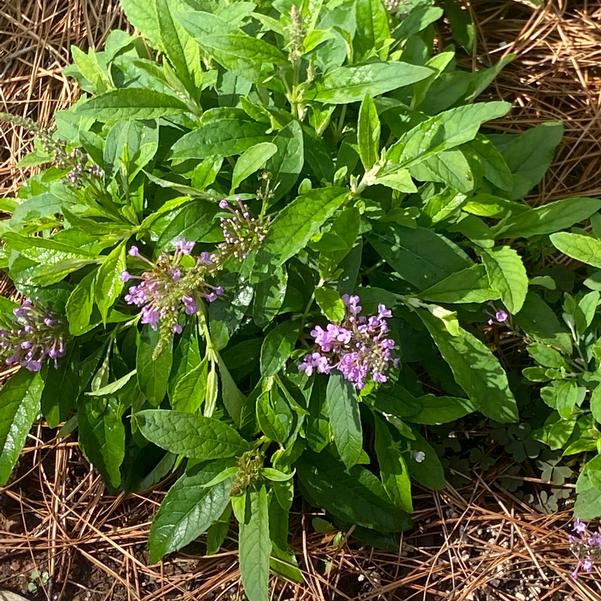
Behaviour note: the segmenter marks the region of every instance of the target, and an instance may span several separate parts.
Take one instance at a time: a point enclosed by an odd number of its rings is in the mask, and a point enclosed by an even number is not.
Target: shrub
[[[220,548],[233,516],[238,523],[242,577],[249,599],[267,599],[269,569],[290,579],[302,578],[288,544],[288,516],[298,487],[303,497],[365,541],[392,546],[412,521],[411,479],[436,490],[444,486],[444,472],[421,427],[453,421],[476,410],[499,422],[516,421],[519,412],[506,373],[480,334],[513,322],[537,337],[547,326],[544,301],[531,290],[524,261],[507,241],[547,235],[589,218],[601,207],[600,200],[571,198],[533,209],[519,200],[541,180],[563,131],[559,123],[546,124],[520,134],[483,134],[480,126],[509,112],[508,102],[476,101],[504,63],[472,74],[457,67],[453,48],[435,53],[435,25],[444,12],[427,1],[398,5],[390,15],[380,0],[239,2],[200,0],[121,0],[128,17],[145,38],[112,31],[102,52],[73,50],[72,75],[86,94],[70,110],[57,114],[55,135],[38,129],[38,147],[24,162],[48,166],[2,207],[12,215],[2,226],[2,264],[25,299],[21,306],[2,300],[1,354],[6,364],[23,366],[0,391],[0,478],[6,482],[30,427],[40,412],[50,425],[77,431],[81,448],[114,491],[150,488],[173,471],[179,475],[153,521],[149,544],[151,562],[177,550],[207,531],[207,552]]]

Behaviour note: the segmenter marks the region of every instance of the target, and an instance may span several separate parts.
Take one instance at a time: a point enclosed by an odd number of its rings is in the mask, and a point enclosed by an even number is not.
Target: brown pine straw
[[[502,71],[492,87],[495,96],[511,101],[514,107],[506,119],[495,124],[500,130],[518,132],[543,121],[563,121],[566,134],[561,144],[553,165],[531,199],[535,205],[570,196],[601,196],[601,2],[585,0],[550,0],[542,10],[533,11],[522,3],[511,0],[474,0],[470,9],[477,26],[477,46],[470,64],[476,68],[496,62],[508,53],[517,53],[517,59]]]
[[[380,551],[350,543],[348,534],[337,539],[334,534],[318,534],[311,525],[311,511],[292,517],[292,540],[306,583],[298,585],[272,579],[273,600],[424,600],[451,599],[455,601],[486,599],[513,601],[522,599],[599,601],[601,594],[597,573],[574,580],[570,575],[575,565],[566,534],[571,515],[565,511],[549,515],[537,513],[498,484],[497,474],[489,474],[486,480],[475,473],[473,482],[461,489],[449,485],[443,493],[416,495],[415,529],[406,535],[398,552]],[[70,439],[53,438],[48,429],[38,424],[21,459],[14,479],[0,494],[0,588],[25,589],[33,569],[53,575],[41,598],[97,601],[104,600],[153,601],[161,599],[195,600],[242,599],[235,549],[235,532],[231,532],[224,550],[212,557],[203,556],[202,544],[196,544],[184,552],[157,565],[148,565],[146,547],[149,523],[169,483],[152,492],[108,495],[98,475],[81,456],[77,444]]]
[[[448,487],[442,494],[420,493],[416,500],[415,530],[407,535],[399,552],[383,552],[351,543],[347,532],[340,543],[334,536],[314,532],[311,509],[293,517],[292,541],[306,581],[303,586],[273,582],[273,600],[387,599],[414,600],[558,600],[601,601],[599,572],[574,580],[569,576],[574,566],[567,535],[570,511],[542,515],[500,486],[493,473],[484,477],[474,474],[465,488]],[[35,598],[79,601],[122,600],[242,600],[233,531],[225,550],[214,557],[204,557],[201,543],[158,565],[148,565],[145,549],[149,525],[169,483],[152,492],[112,496],[105,489],[99,476],[82,457],[74,439],[57,439],[42,425],[35,426],[11,484],[0,490],[0,588],[25,592],[33,568],[50,575],[49,585],[40,588]],[[519,131],[543,121],[563,120],[567,131],[550,173],[528,200],[535,205],[568,196],[601,195],[601,7],[598,1],[554,0],[538,11],[513,0],[473,0],[469,9],[478,25],[477,48],[465,66],[485,67],[511,51],[519,55],[490,88],[491,95],[513,101],[514,111],[495,127],[501,131]],[[77,97],[76,87],[63,75],[71,45],[100,47],[110,29],[125,25],[116,0],[0,0],[0,110],[34,118],[43,124],[50,124],[55,110],[69,106]],[[0,195],[14,195],[32,170],[23,173],[15,163],[31,149],[31,136],[18,127],[0,123]],[[11,286],[0,279],[0,294],[10,294]],[[544,491],[548,484],[540,481],[533,483]],[[525,582],[522,593],[514,587]]]

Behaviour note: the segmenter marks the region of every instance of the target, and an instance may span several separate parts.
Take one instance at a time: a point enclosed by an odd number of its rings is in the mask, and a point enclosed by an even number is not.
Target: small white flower
[[[425,460],[426,456],[425,452],[421,451],[413,451],[413,456],[414,460],[418,463],[422,463]]]

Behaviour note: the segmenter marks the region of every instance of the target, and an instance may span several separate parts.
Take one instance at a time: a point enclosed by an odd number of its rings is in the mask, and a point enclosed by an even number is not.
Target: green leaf
[[[120,0],[122,8],[129,22],[137,29],[157,48],[161,48],[161,43],[160,30],[155,2],[154,0]]]
[[[315,189],[301,195],[287,205],[276,217],[270,227],[257,257],[257,264],[267,266],[271,269],[282,264],[307,245],[308,241],[343,203],[348,199],[348,192],[342,188],[331,187]]]
[[[553,450],[557,450],[562,448],[566,445],[572,434],[576,425],[577,417],[575,416],[568,420],[563,420],[558,413],[554,412],[548,416],[543,427],[533,432],[533,438],[542,442],[547,445]]]
[[[256,405],[256,414],[258,425],[266,436],[272,440],[281,444],[285,445],[294,429],[297,419],[292,408],[280,390],[278,386],[272,386],[270,389],[265,391],[258,397]]]
[[[181,454],[187,457],[204,460],[228,458],[238,456],[248,449],[248,445],[235,429],[223,422],[217,419],[175,411],[157,409],[140,411],[135,414],[136,422],[144,436],[159,447],[176,454]]]
[[[352,250],[356,242],[361,226],[361,214],[357,208],[350,206],[338,212],[329,230],[323,234],[316,246],[320,249],[319,265],[320,273],[332,273]]]
[[[375,415],[375,448],[379,466],[382,483],[392,502],[397,506],[408,513],[413,513],[413,508],[411,490],[411,485],[408,468],[403,455],[395,444],[386,423],[380,418]]]
[[[287,126],[280,130],[272,141],[277,146],[277,151],[268,161],[265,168],[272,175],[273,197],[271,202],[275,203],[282,198],[293,188],[304,165],[304,140],[301,125],[296,121],[291,121]]]
[[[464,389],[470,399],[484,415],[503,423],[518,421],[517,404],[509,386],[506,374],[496,358],[484,344],[468,332],[459,327],[458,335],[452,335],[440,319],[421,309],[418,313],[451,370],[457,383]]]
[[[344,104],[361,101],[366,95],[374,97],[399,88],[410,85],[428,77],[433,73],[431,69],[397,61],[391,61],[353,66],[342,66],[327,72],[323,78],[315,85],[314,92],[307,91],[307,99],[328,104]]]
[[[525,210],[520,212],[493,230],[496,238],[509,238],[520,237],[527,238],[537,235],[550,234],[569,227],[589,218],[601,208],[601,200],[594,198],[586,198],[576,197],[561,200]]]
[[[548,304],[544,302],[540,296],[533,292],[529,291],[522,309],[515,319],[517,325],[525,331],[530,336],[537,340],[558,348],[563,352],[569,356],[572,352],[571,336],[567,331],[560,323],[555,312]]]
[[[314,506],[322,507],[338,519],[368,528],[386,532],[398,532],[405,529],[409,526],[408,516],[391,503],[379,479],[368,470],[360,466],[355,466],[347,471],[344,465],[325,452],[320,454],[304,453],[297,465],[299,484],[304,497]]]
[[[246,399],[245,395],[241,392],[224,362],[220,358],[219,363],[219,374],[222,387],[222,397],[224,405],[228,413],[238,427],[240,424],[242,409]]]
[[[427,425],[437,425],[454,421],[479,409],[475,403],[468,399],[446,396],[425,395],[414,400],[421,405],[419,412],[411,415],[405,419],[410,422]]]
[[[256,324],[261,327],[269,323],[276,317],[283,305],[286,293],[288,282],[288,273],[284,267],[274,269],[271,276],[263,280],[256,285],[253,301],[253,317]]]
[[[584,520],[592,520],[598,518],[601,514],[601,487],[596,486],[592,481],[588,470],[583,470],[580,475],[577,482],[577,496],[574,508],[574,516],[579,519]]]
[[[495,147],[490,140],[482,136],[478,136],[472,141],[462,147],[462,151],[469,160],[475,173],[479,174],[501,190],[511,190],[513,187],[513,176],[504,158]]]
[[[195,413],[201,406],[205,399],[207,387],[208,371],[208,362],[204,360],[192,368],[182,373],[175,383],[173,388],[173,392],[170,396],[171,405],[175,410],[190,413]]]
[[[413,229],[393,224],[378,224],[368,239],[370,243],[382,257],[400,276],[420,290],[426,289],[446,278],[455,272],[468,268],[472,265],[472,261],[451,241],[428,228],[417,227]]]
[[[44,386],[44,382],[40,374],[21,369],[6,382],[0,390],[0,485],[6,484],[21,452],[29,432],[40,411],[40,400]]]
[[[451,0],[445,0],[443,1],[446,16],[449,20],[453,37],[470,55],[472,53],[476,34],[476,28],[471,15],[470,11],[463,6]]]
[[[413,193],[417,191],[417,187],[413,181],[411,172],[407,169],[401,168],[394,171],[388,170],[386,175],[378,175],[373,180],[373,185],[382,185],[397,191],[405,193]]]
[[[105,325],[107,318],[110,309],[123,290],[123,281],[121,277],[126,268],[126,242],[124,241],[116,247],[106,258],[98,270],[95,285],[95,299]]]
[[[511,314],[517,314],[521,309],[524,303],[528,289],[528,277],[522,259],[516,251],[508,246],[486,250],[481,250],[480,254],[488,275],[490,286],[495,290],[499,292],[502,302]]]
[[[574,259],[595,267],[601,268],[601,241],[590,236],[565,232],[558,232],[550,236],[551,243],[562,253]]]
[[[65,309],[69,327],[69,334],[76,336],[83,334],[88,328],[94,305],[96,275],[96,271],[92,271],[82,278],[71,293],[67,301]]]
[[[585,388],[578,385],[577,381],[571,380],[563,380],[559,381],[553,381],[552,384],[541,389],[541,397],[545,403],[552,408],[557,410],[562,419],[567,420],[571,418],[577,405],[581,404],[586,392]]]
[[[174,96],[144,88],[121,88],[91,98],[84,103],[77,106],[76,112],[85,117],[90,117],[103,122],[113,122],[121,120],[141,119],[139,120],[154,119],[171,115],[179,114],[190,111],[186,104]]]
[[[379,157],[380,134],[381,128],[377,110],[373,99],[369,96],[365,96],[361,104],[359,112],[357,135],[357,139],[360,158],[363,165],[366,170],[370,169],[376,162]],[[373,0],[379,3],[381,0]]]
[[[504,197],[514,200],[523,198],[542,178],[547,171],[553,159],[556,146],[560,143],[563,136],[563,125],[558,122],[548,122],[529,129],[519,135],[503,134],[489,136],[495,145],[504,157],[514,177],[514,184],[512,190]]]
[[[239,154],[259,143],[270,141],[270,137],[266,135],[267,125],[250,119],[241,109],[233,108],[215,108],[205,111],[200,120],[199,127],[178,139],[171,149],[171,158],[176,160],[201,159],[211,156],[227,157]]]
[[[188,7],[180,0],[148,0],[156,4],[157,21],[162,45],[177,74],[190,94],[194,96],[202,81],[201,54],[198,45],[190,35],[179,23],[175,17],[176,13]]]
[[[261,349],[260,363],[261,371],[261,375],[265,377],[273,376],[279,372],[285,365],[290,356],[298,337],[298,323],[295,321],[287,321],[278,325],[267,333],[264,339]]]
[[[125,456],[125,430],[122,420],[122,414],[120,402],[118,398],[86,397],[79,404],[77,415],[77,419],[79,434],[79,442],[85,455],[92,464],[98,469],[106,483],[113,489],[117,488],[121,482],[120,468]]]
[[[232,178],[230,193],[231,195],[235,191],[242,181],[263,167],[268,160],[278,151],[278,147],[274,143],[268,142],[262,142],[249,148],[241,154],[234,168]]]
[[[158,512],[153,519],[148,541],[150,563],[158,562],[164,555],[178,550],[190,543],[207,530],[211,524],[219,519],[230,502],[229,492],[233,482],[233,476],[214,486],[210,487],[205,486],[232,463],[227,461],[217,461],[199,466],[190,473],[182,475],[171,487],[162,502]]]
[[[336,372],[329,375],[326,393],[331,428],[335,445],[345,466],[349,469],[357,463],[363,451],[363,438],[359,406],[356,391],[351,383],[343,378],[341,374]]]
[[[422,31],[437,20],[443,15],[443,11],[440,7],[422,6],[418,3],[415,3],[406,8],[412,8],[406,16],[403,17],[400,24],[394,32],[395,39],[404,39],[414,35]]]
[[[591,393],[590,402],[590,406],[591,412],[593,417],[597,423],[601,424],[601,386],[598,385]]]
[[[240,30],[232,31],[230,25],[226,22],[209,13],[200,11],[193,12],[189,11],[180,15],[179,19],[181,24],[192,34],[204,52],[210,56],[226,69],[250,81],[259,82],[265,77],[274,65],[283,65],[287,64],[287,59],[278,48],[257,37],[253,37]]]
[[[269,570],[272,547],[269,525],[269,503],[266,486],[260,485],[257,490],[251,489],[246,492],[246,501],[244,505],[244,512],[242,516],[237,516],[239,523],[239,553],[240,571],[245,592],[249,601],[267,601],[269,597]]]
[[[354,57],[356,61],[360,61],[370,57],[371,55],[376,54],[380,59],[386,60],[391,37],[388,20],[388,13],[381,0],[358,0],[355,5],[357,27],[353,41],[354,51]]]
[[[162,350],[157,357],[153,357],[160,338],[160,333],[149,327],[144,327],[138,337],[138,342],[136,363],[138,383],[140,389],[150,404],[154,406],[159,406],[164,398],[167,391],[167,387],[173,359],[172,348],[172,339]]]
[[[327,287],[319,287],[315,289],[315,299],[323,314],[332,322],[340,323],[345,318],[345,306],[337,290]]]
[[[87,386],[88,381],[80,368],[79,353],[79,348],[72,344],[68,347],[66,356],[61,360],[57,368],[47,369],[44,378],[44,387],[41,397],[41,412],[50,428],[55,428],[72,417],[80,391]]]
[[[105,397],[114,395],[117,392],[123,389],[132,379],[136,374],[136,370],[132,370],[120,378],[96,389],[85,393],[88,396],[92,396]]]
[[[470,141],[475,138],[482,123],[505,115],[512,106],[506,102],[494,101],[496,102],[479,103],[457,107],[443,112],[422,122],[401,136],[397,142],[388,149],[387,160],[394,165],[406,167]]]
[[[67,263],[71,261],[79,264],[80,267],[90,263],[94,263],[99,262],[93,252],[89,251],[85,248],[71,246],[55,240],[46,238],[25,236],[11,232],[7,232],[2,235],[3,240],[11,249],[16,250],[24,257],[42,265],[46,268],[45,271],[50,267],[56,267],[60,269]]]
[[[420,181],[429,181],[445,183],[459,192],[466,194],[473,190],[475,183],[473,174],[470,165],[462,151],[458,150],[447,150],[433,156],[426,157],[418,163],[410,166],[409,171],[414,178]]]
[[[540,343],[533,343],[528,345],[527,349],[529,354],[535,359],[538,364],[546,367],[559,369],[560,368],[569,369],[568,365],[560,352],[550,346]]]
[[[419,484],[432,490],[440,490],[444,489],[446,485],[444,469],[436,452],[426,439],[413,429],[412,431],[414,438],[411,442],[412,451],[408,463],[410,470],[412,476]],[[417,460],[419,452],[423,453],[419,461]]]
[[[483,265],[475,265],[455,272],[426,289],[420,292],[419,297],[425,300],[438,303],[482,303],[499,298],[499,294],[494,290],[490,286],[486,271]]]
[[[199,199],[187,203],[175,210],[175,215],[164,230],[160,234],[157,245],[162,248],[178,239],[183,238],[187,240],[200,241],[210,232],[213,227],[213,219],[218,212],[217,203],[206,200]]]

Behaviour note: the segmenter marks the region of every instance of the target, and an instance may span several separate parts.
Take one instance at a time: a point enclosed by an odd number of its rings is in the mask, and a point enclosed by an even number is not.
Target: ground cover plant
[[[549,280],[527,271],[521,256],[507,241],[539,240],[597,214],[601,201],[571,197],[533,210],[520,200],[543,176],[562,133],[560,124],[543,125],[519,135],[483,135],[481,125],[508,112],[508,103],[476,101],[502,66],[474,74],[456,68],[453,49],[435,51],[435,25],[444,12],[427,1],[387,8],[376,1],[294,3],[129,2],[123,8],[144,39],[114,31],[102,53],[75,51],[72,73],[89,96],[58,117],[55,135],[38,130],[39,149],[26,161],[51,164],[2,207],[12,215],[3,225],[3,265],[26,300],[19,306],[3,300],[2,350],[6,364],[24,367],[3,387],[0,474],[5,482],[37,414],[66,431],[77,429],[81,447],[112,489],[144,490],[174,470],[180,475],[155,518],[149,543],[152,562],[207,532],[207,551],[217,551],[233,517],[239,522],[241,568],[249,599],[267,598],[269,569],[293,580],[301,576],[288,549],[287,518],[296,490],[364,541],[397,546],[397,532],[410,527],[411,479],[433,489],[444,486],[443,468],[421,429],[478,411],[499,422],[516,421],[519,408],[501,364],[484,342],[483,330],[512,327],[548,347],[566,341],[541,293]]]

